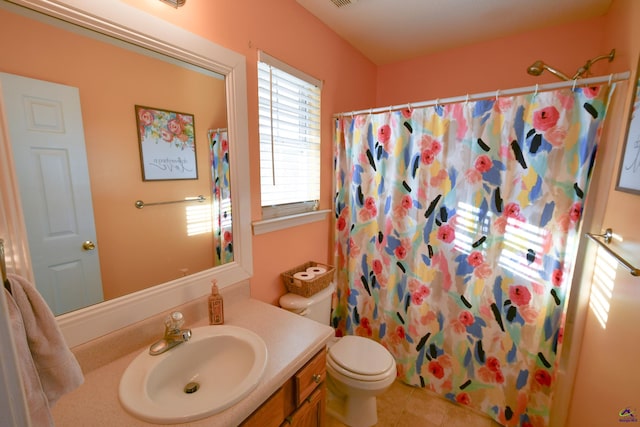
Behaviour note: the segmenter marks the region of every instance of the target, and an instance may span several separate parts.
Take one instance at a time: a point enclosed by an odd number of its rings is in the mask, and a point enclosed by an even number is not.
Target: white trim
[[[253,234],[258,235],[280,230],[306,224],[324,220],[331,211],[327,209],[283,217],[258,221],[254,221],[252,225],[253,227]]]
[[[307,74],[268,54],[263,51],[259,50],[258,53],[258,61],[268,64],[281,70],[300,79],[305,81],[310,84],[322,89],[322,80],[316,78]]]
[[[270,206],[262,206],[262,219],[265,220],[274,218],[290,216],[310,212],[317,210],[319,200],[313,201],[299,202]]]
[[[244,159],[248,158],[248,127],[246,73],[246,57],[149,14],[117,0],[11,0],[17,4],[153,50],[226,76],[228,123],[232,180],[234,255],[234,262],[132,294],[58,317],[58,321],[68,345],[72,347],[109,333],[206,294],[210,292],[210,280],[215,276],[221,288],[249,279],[252,275],[252,238],[249,228],[251,221],[249,166]],[[6,225],[23,221],[19,199],[3,200],[0,208],[6,219],[0,222],[0,232],[6,240],[11,240],[7,252],[27,241],[25,229],[6,229]],[[10,170],[8,180],[3,179],[0,183],[0,192],[13,191],[16,175]],[[8,255],[14,259],[16,265],[29,265],[28,259],[16,250]],[[0,7],[11,9],[16,7],[2,1]],[[0,137],[0,144],[9,143]],[[7,149],[0,147],[3,153]],[[3,177],[7,174],[3,168]]]

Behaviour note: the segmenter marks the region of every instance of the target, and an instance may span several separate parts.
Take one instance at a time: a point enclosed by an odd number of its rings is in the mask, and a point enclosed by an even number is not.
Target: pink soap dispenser
[[[212,280],[211,294],[208,298],[208,302],[209,320],[210,325],[220,325],[224,323],[224,319],[223,298],[219,293],[217,285],[217,280]]]

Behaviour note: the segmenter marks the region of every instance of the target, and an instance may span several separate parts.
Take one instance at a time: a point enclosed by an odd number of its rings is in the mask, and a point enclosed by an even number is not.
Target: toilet
[[[368,427],[377,424],[376,397],[389,388],[396,378],[396,364],[394,358],[384,346],[371,339],[353,335],[335,339],[328,344],[327,357],[327,412],[339,421],[351,427]],[[281,296],[279,302],[281,307],[287,310],[324,324],[330,324],[332,294],[336,288],[333,282],[329,287],[307,298],[291,293]]]

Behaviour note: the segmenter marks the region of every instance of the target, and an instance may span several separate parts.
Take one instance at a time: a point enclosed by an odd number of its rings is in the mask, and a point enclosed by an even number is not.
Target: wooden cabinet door
[[[323,349],[315,355],[309,362],[294,375],[294,379],[296,388],[296,392],[295,396],[296,400],[296,406],[300,406],[312,393],[320,383],[324,382],[326,377],[326,353]]]
[[[325,403],[326,387],[324,383],[318,387],[291,416],[287,417],[281,427],[321,427],[325,425]]]

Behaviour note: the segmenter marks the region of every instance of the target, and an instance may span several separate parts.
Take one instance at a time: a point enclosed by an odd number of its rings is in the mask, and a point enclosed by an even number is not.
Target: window
[[[258,75],[261,198],[263,220],[317,210],[320,192],[320,100],[321,82],[287,65],[263,52],[259,52]]]

